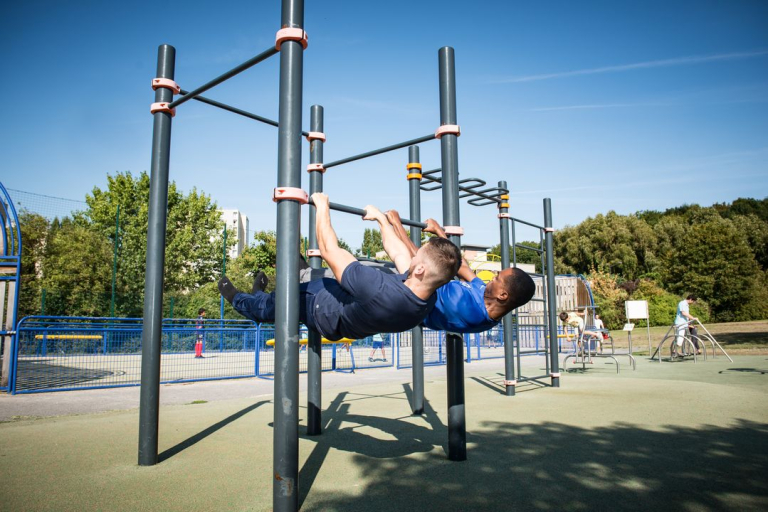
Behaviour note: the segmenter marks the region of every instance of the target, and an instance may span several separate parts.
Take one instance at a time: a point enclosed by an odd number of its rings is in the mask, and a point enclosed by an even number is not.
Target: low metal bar
[[[514,245],[519,248],[525,249],[541,254],[545,253],[544,252],[543,250],[531,247],[523,244],[517,243]]]
[[[280,52],[273,46],[256,56],[230,70],[174,101],[169,104],[169,108],[174,108],[198,96],[204,92],[229,79],[272,56]]]
[[[544,229],[544,227],[539,225],[522,220],[517,218],[511,217],[510,220],[516,222],[530,226],[539,229]]]
[[[345,205],[337,203],[329,202],[329,208],[333,210],[360,216],[362,217],[366,215],[366,210]],[[401,219],[402,224],[423,229],[428,226],[424,223],[407,219]],[[310,197],[309,204],[315,205]]]
[[[422,137],[389,146],[357,155],[338,160],[324,164],[326,170],[333,167],[380,154],[414,145],[436,139],[434,134],[430,134]]]

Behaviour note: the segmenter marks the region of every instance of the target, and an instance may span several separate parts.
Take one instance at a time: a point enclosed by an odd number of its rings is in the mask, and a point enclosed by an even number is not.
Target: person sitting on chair
[[[559,319],[567,325],[576,329],[577,331],[577,338],[579,338],[579,343],[583,340],[589,340],[594,339],[596,343],[599,352],[601,349],[601,345],[602,333],[596,330],[588,329],[585,326],[584,318],[586,315],[586,310],[582,312],[566,312],[564,311],[559,314]],[[570,343],[571,339],[570,334],[566,331],[567,339]],[[589,343],[587,343],[587,350],[589,347]]]
[[[412,259],[406,247],[392,234],[392,227],[385,215],[373,206],[367,206],[364,220],[376,220],[381,230],[385,249],[399,271],[408,274],[388,274],[361,265],[351,253],[339,247],[336,234],[331,224],[329,199],[326,194],[316,193],[311,196],[316,209],[316,233],[320,252],[336,278],[317,279],[300,285],[299,320],[333,342],[342,338],[360,339],[377,333],[406,331],[418,325],[435,305],[434,291],[455,276],[461,261],[459,249],[447,239],[437,239],[427,244]],[[268,294],[259,286],[255,286],[252,294],[242,293],[225,277],[218,282],[219,293],[242,315],[257,322],[275,322],[275,293]],[[254,279],[257,284],[264,281],[262,273]]]

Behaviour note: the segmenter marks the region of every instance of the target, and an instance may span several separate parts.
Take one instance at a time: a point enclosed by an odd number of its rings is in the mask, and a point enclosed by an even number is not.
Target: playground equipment
[[[702,354],[705,361],[707,356],[706,345],[708,341],[712,350],[712,357],[715,358],[718,348],[732,363],[733,360],[715,338],[698,319],[687,321],[683,336],[683,343],[681,349],[680,359],[692,358],[695,364],[697,362],[698,356],[693,337],[690,333],[689,328],[692,325],[697,326],[704,331],[696,336],[703,346]],[[674,324],[669,328],[651,356],[651,360],[658,358],[658,362],[662,363],[662,348],[666,341],[670,340],[675,344],[676,332],[678,325]]]
[[[512,258],[512,266],[517,267],[517,250],[521,249],[536,252],[540,257],[541,273],[529,273],[536,283],[536,293],[527,305],[507,314],[504,319],[505,359],[505,374],[504,385],[508,396],[514,395],[517,384],[521,382],[534,381],[547,378],[551,380],[551,387],[560,387],[560,377],[558,357],[559,348],[556,315],[558,305],[556,281],[554,273],[553,236],[551,201],[548,197],[543,200],[544,226],[513,217],[508,212],[509,203],[505,203],[500,206],[502,263],[504,269],[510,265],[509,245],[511,232]],[[538,348],[531,350],[522,348],[521,338],[526,333],[543,327],[545,334],[545,375],[523,376],[521,358],[525,354],[541,353]],[[536,229],[539,235],[539,248],[516,243],[516,227],[518,223]]]
[[[21,270],[22,243],[20,226],[15,208],[5,187],[0,182],[0,352],[0,390],[9,390],[10,385],[14,371],[14,339],[18,310],[19,283]]]
[[[310,143],[310,193],[322,191],[322,174],[332,167],[436,139],[441,143],[440,178],[427,174],[427,179],[442,187],[444,229],[453,243],[460,247],[459,190],[499,205],[501,229],[507,231],[508,205],[500,198],[507,194],[506,184],[490,191],[477,191],[477,181],[469,184],[458,179],[458,138],[460,131],[457,121],[454,50],[447,46],[438,51],[439,70],[440,123],[436,131],[424,136],[323,164],[323,110],[318,104],[311,108],[310,132],[301,131],[301,105],[303,82],[303,50],[307,48],[307,35],[304,31],[304,0],[282,0],[281,29],[277,32],[275,46],[190,92],[182,90],[174,81],[175,50],[167,44],[159,47],[157,77],[152,82],[156,100],[151,109],[154,119],[142,351],[142,379],[139,438],[139,465],[155,465],[158,461],[158,423],[162,289],[171,123],[177,107],[192,99],[278,127],[278,155],[277,184],[272,197],[277,204],[277,254],[275,336],[275,366],[274,407],[273,509],[280,511],[298,509],[298,431],[299,319],[299,230],[300,206],[309,202],[307,193],[301,189],[301,136],[306,136]],[[278,53],[280,57],[279,117],[277,122],[200,96],[203,92]],[[448,383],[448,458],[455,461],[466,460],[466,438],[463,378],[463,336],[447,332],[446,339]],[[321,394],[320,387],[321,338],[318,333],[310,332],[308,336],[308,397],[307,434],[320,435]],[[309,260],[312,268],[320,268],[320,262],[314,230],[310,230]],[[546,227],[546,241],[549,275],[553,287],[552,262],[552,227]],[[362,209],[331,203],[331,210],[357,215],[365,213]],[[409,171],[420,170],[417,147],[409,149]],[[420,357],[421,345],[414,342],[414,374],[422,368]],[[409,172],[410,187],[418,189],[423,173]],[[551,226],[549,199],[545,199],[545,224]],[[426,227],[422,222],[404,219],[403,224],[416,228]],[[552,372],[553,385],[558,386],[559,373]],[[310,209],[309,224],[315,224],[315,211]],[[172,102],[173,94],[182,94],[181,98]],[[415,238],[420,232],[413,229],[411,236]],[[412,218],[418,216],[412,204]],[[549,329],[557,329],[551,321]]]
[[[620,352],[616,352],[612,337],[607,329],[598,329],[594,327],[594,317],[597,306],[584,306],[584,315],[585,327],[576,337],[574,353],[565,357],[563,361],[563,368],[566,369],[568,360],[573,359],[576,364],[582,364],[582,369],[586,369],[586,364],[593,364],[593,359],[598,359],[600,358],[611,359],[616,365],[617,374],[620,372],[620,365],[616,356],[627,356],[631,365],[633,370],[636,370],[636,361],[632,353],[632,347],[630,345],[627,353]],[[611,350],[610,354],[604,352],[603,349],[606,341],[610,342]],[[607,340],[602,337],[603,333],[608,333],[608,339]],[[597,335],[587,334],[587,331],[597,333]]]

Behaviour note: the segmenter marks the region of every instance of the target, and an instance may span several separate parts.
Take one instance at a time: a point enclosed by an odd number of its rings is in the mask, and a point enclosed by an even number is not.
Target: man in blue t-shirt
[[[331,341],[346,337],[358,339],[382,332],[402,332],[418,325],[434,305],[434,291],[455,276],[462,258],[457,247],[449,241],[441,239],[423,246],[413,258],[408,249],[393,232],[393,228],[385,215],[373,206],[367,206],[364,220],[375,220],[379,223],[385,250],[400,271],[408,274],[387,274],[361,265],[351,253],[339,247],[337,237],[331,224],[328,195],[317,193],[311,196],[316,209],[316,231],[319,250],[336,279],[315,279],[301,285],[299,320]],[[273,322],[275,318],[275,295],[256,288],[252,294],[242,293],[225,277],[219,281],[219,291],[241,315],[259,322]]]
[[[461,333],[474,333],[487,331],[497,325],[506,313],[529,302],[535,292],[535,284],[529,275],[520,269],[510,268],[502,270],[487,284],[478,278],[463,259],[457,275],[459,281],[451,281],[439,288],[436,293],[437,298],[435,306],[422,324],[429,329]],[[408,247],[410,254],[415,255],[418,249],[413,243],[404,228],[397,211],[391,210],[386,213],[397,237]],[[437,235],[438,239],[447,239],[446,234],[440,225],[433,219],[428,219],[424,231]]]

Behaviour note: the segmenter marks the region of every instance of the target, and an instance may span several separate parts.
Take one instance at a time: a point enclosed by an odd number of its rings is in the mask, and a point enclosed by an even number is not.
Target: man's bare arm
[[[330,215],[329,200],[327,195],[322,193],[316,193],[311,196],[316,209],[316,231],[318,246],[322,256],[333,273],[337,281],[341,282],[342,276],[345,269],[352,263],[357,261],[354,255],[339,247],[336,234],[331,224]]]
[[[415,256],[418,250],[416,246],[408,235],[401,221],[399,213],[395,210],[390,210],[386,212],[387,218],[399,239],[405,244],[409,251],[411,258]]]
[[[379,209],[371,205],[365,207],[366,213],[363,220],[376,220],[379,224],[384,249],[397,268],[398,272],[404,273],[410,268],[410,264],[412,257],[405,243],[396,234],[394,229],[385,215]]]

